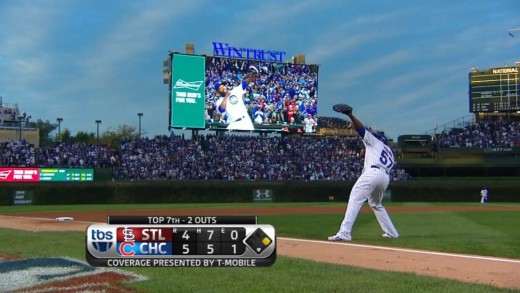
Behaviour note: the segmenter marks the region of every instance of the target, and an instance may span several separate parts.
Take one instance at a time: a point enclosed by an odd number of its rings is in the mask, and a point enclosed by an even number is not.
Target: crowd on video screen
[[[216,102],[220,96],[214,89],[215,82],[227,81],[230,87],[237,86],[252,73],[249,67],[253,65],[259,69],[258,79],[247,87],[244,102],[251,118],[256,128],[266,125],[277,125],[302,124],[305,118],[317,119],[318,87],[318,66],[314,65],[283,63],[276,63],[214,57],[206,57],[206,123],[225,123],[225,118],[217,109]]]

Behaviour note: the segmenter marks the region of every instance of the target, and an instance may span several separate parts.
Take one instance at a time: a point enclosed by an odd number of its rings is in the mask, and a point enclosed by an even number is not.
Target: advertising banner
[[[172,65],[174,69],[172,74],[171,95],[171,127],[181,127],[201,129],[205,128],[205,64],[206,58],[203,56],[197,56],[176,54],[172,56]]]

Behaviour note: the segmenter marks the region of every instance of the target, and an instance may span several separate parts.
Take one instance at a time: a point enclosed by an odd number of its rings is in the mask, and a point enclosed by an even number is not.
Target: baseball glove
[[[333,106],[333,110],[340,113],[347,114],[347,115],[352,113],[353,109],[352,107],[346,104],[337,104]]]
[[[259,69],[257,67],[253,66],[252,64],[249,68],[251,72],[258,73],[259,73]]]

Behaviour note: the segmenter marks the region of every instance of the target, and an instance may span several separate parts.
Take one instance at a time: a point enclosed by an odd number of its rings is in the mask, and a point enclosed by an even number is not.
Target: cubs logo
[[[134,292],[124,285],[130,282],[137,282],[146,280],[146,277],[116,269],[95,268],[82,261],[63,257],[37,258],[30,258],[26,259],[22,257],[13,256],[6,254],[0,252],[0,292],[93,292]]]
[[[229,102],[234,105],[235,104],[239,103],[238,102],[238,100],[237,96],[233,95],[232,94],[229,98]]]

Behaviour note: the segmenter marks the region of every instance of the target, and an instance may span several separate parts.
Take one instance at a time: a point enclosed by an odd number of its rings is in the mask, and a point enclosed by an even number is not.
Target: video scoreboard
[[[485,71],[473,70],[469,74],[469,100],[470,112],[484,112],[507,111],[520,111],[520,90],[519,67],[504,67],[502,68],[493,68]]]
[[[276,258],[276,237],[274,227],[270,225],[258,224],[255,216],[185,216],[181,217],[169,216],[109,216],[106,224],[94,224],[89,226],[86,232],[86,259],[89,264],[100,267],[247,267],[259,267],[272,265]]]

